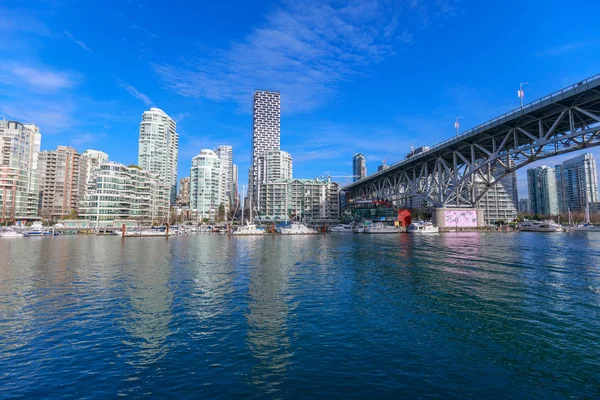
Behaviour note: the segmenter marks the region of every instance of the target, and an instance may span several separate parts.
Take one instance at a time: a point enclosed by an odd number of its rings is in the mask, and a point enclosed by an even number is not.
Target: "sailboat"
[[[596,232],[600,232],[600,227],[594,225],[590,223],[589,204],[586,204],[585,214],[583,223],[579,225],[574,227],[574,231],[579,231]]]
[[[231,235],[238,236],[247,236],[264,235],[268,232],[263,228],[257,227],[257,224],[244,224],[244,205],[242,205],[242,209],[241,224]],[[251,219],[252,221],[252,212],[250,207]],[[244,185],[242,189],[242,195],[244,191]]]

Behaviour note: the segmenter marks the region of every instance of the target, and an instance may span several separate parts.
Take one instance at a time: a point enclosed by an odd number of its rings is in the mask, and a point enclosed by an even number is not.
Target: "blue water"
[[[311,237],[237,237],[206,235],[160,238],[72,237],[0,239],[0,398],[113,398],[117,396],[197,398],[352,398],[527,399],[600,398],[600,236],[592,233],[554,234],[454,233],[424,237],[405,235],[334,235]]]

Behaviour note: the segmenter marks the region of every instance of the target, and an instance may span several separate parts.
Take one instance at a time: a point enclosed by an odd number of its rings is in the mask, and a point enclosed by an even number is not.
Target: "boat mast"
[[[590,224],[589,204],[589,203],[586,202],[586,206],[584,220],[584,224]]]

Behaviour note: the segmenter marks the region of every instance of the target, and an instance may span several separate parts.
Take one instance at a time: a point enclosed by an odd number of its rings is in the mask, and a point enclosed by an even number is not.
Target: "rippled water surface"
[[[425,237],[406,235],[355,235],[259,238],[206,235],[163,238],[72,237],[0,239],[0,398],[112,398],[119,396],[222,398],[345,398],[354,397],[516,399],[600,398],[600,235],[586,233],[564,234],[455,233]]]

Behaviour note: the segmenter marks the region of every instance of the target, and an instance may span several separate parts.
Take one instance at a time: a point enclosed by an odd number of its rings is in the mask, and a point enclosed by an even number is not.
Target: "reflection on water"
[[[173,297],[169,287],[171,269],[170,267],[171,259],[168,242],[161,239],[157,241],[143,241],[136,243],[131,240],[122,240],[119,248],[122,265],[124,296],[123,312],[121,323],[127,334],[124,344],[131,347],[137,354],[127,362],[134,365],[145,366],[150,366],[167,354],[168,348],[165,342],[170,333],[170,325],[172,318],[171,305]]]
[[[295,252],[301,251],[307,244],[304,240],[308,237],[303,237],[298,241],[293,243],[286,238],[278,243],[263,241],[256,244],[260,247],[254,249],[257,257],[253,260],[248,293],[248,308],[247,317],[248,327],[247,340],[248,346],[256,362],[250,373],[250,383],[264,394],[272,394],[280,390],[285,378],[287,368],[292,356],[289,334],[287,330],[287,321],[290,311],[288,282],[292,273],[290,261],[296,258]]]
[[[123,240],[111,237],[67,237],[0,240],[0,254],[10,262],[0,268],[0,389],[16,397],[112,397],[123,395],[162,397],[394,397],[493,398],[500,392],[504,398],[600,398],[598,368],[600,332],[600,235],[586,233],[560,234],[512,233],[450,233],[437,235],[339,235],[295,237],[239,237],[208,235]]]

